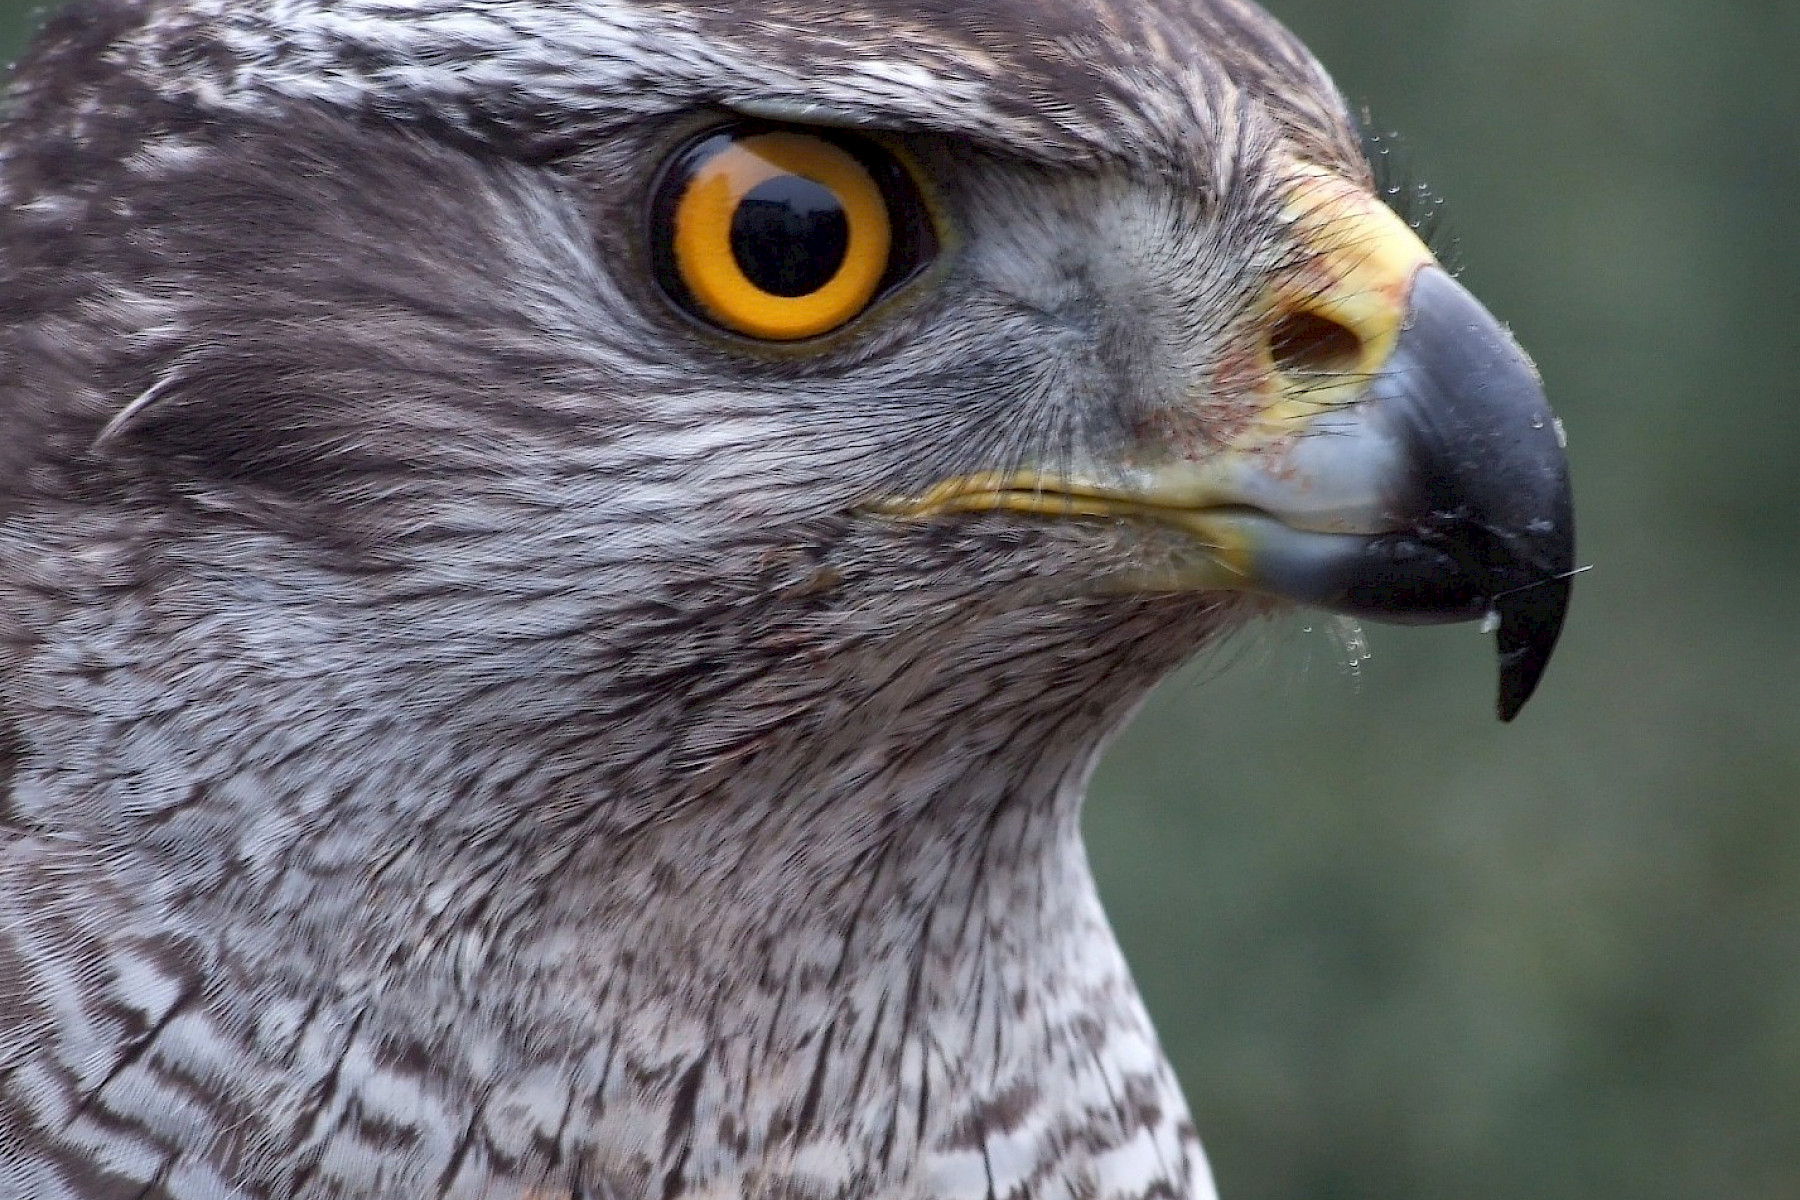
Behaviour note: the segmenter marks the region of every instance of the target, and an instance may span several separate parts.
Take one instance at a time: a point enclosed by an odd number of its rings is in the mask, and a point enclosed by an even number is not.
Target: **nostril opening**
[[[1270,332],[1270,347],[1275,366],[1284,373],[1311,374],[1339,374],[1356,370],[1362,358],[1362,341],[1354,332],[1340,323],[1313,312],[1301,311],[1284,316]]]

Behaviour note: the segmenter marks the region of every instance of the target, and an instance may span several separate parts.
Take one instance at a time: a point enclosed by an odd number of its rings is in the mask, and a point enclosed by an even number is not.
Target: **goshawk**
[[[1492,619],[1500,636],[1502,715],[1523,704],[1550,653],[1567,599],[1573,528],[1558,430],[1522,351],[1381,201],[1343,103],[1308,52],[1248,0],[85,0],[51,20],[11,82],[0,138],[0,1088],[0,1195],[12,1200],[527,1197],[901,1200],[1210,1197],[1198,1140],[1093,891],[1076,819],[1095,754],[1158,678],[1249,618],[1293,601],[1383,620]]]

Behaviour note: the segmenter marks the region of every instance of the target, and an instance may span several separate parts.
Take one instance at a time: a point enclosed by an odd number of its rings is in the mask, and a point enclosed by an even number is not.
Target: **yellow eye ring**
[[[747,123],[714,129],[677,150],[652,192],[650,243],[658,283],[674,303],[726,331],[769,342],[798,342],[830,333],[856,318],[876,300],[916,275],[938,252],[935,224],[909,171],[893,153],[872,139],[834,130],[815,132]]]

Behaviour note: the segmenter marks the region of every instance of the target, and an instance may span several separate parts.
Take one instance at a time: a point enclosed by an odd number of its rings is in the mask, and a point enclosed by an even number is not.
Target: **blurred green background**
[[[1444,197],[1466,279],[1536,355],[1571,438],[1584,563],[1570,625],[1541,692],[1513,727],[1493,722],[1491,643],[1471,629],[1397,630],[1298,617],[1242,639],[1164,688],[1102,766],[1089,812],[1093,858],[1121,934],[1185,1084],[1227,1200],[1565,1200],[1796,1200],[1800,1192],[1800,538],[1800,275],[1800,7],[1791,0],[1362,0],[1278,0],[1271,7],[1305,37],[1379,129],[1399,131],[1412,172]],[[19,0],[0,0],[0,54],[15,54],[30,16]]]
[[[1353,670],[1331,622],[1294,620],[1201,665],[1166,688],[1108,756],[1089,804],[1093,857],[1119,931],[1178,1066],[1227,1199],[1796,1200],[1800,1191],[1800,371],[1800,112],[1800,5],[1790,0],[1360,0],[1270,0],[1380,128],[1398,130],[1414,172],[1443,196],[1466,279],[1536,355],[1571,440],[1582,562],[1570,623],[1539,695],[1512,727],[1493,722],[1491,644],[1472,630],[1364,629],[1374,656]]]

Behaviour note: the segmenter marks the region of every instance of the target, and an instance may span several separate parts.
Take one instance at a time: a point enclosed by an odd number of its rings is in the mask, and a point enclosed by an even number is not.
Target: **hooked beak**
[[[1294,185],[1291,213],[1297,239],[1317,250],[1308,279],[1274,295],[1272,329],[1301,330],[1336,357],[1282,371],[1279,345],[1270,350],[1267,392],[1260,413],[1222,449],[1197,458],[1151,451],[1141,463],[1074,478],[1031,472],[950,479],[916,496],[881,501],[880,511],[911,517],[1002,509],[1055,518],[1121,518],[1176,527],[1191,535],[1186,552],[1130,581],[1145,590],[1243,590],[1276,596],[1336,612],[1403,624],[1486,620],[1498,634],[1500,718],[1510,721],[1534,692],[1555,646],[1569,603],[1574,562],[1572,494],[1561,432],[1531,362],[1497,320],[1434,261],[1410,230],[1374,198],[1320,172],[1305,170]]]
[[[1422,268],[1412,288],[1408,323],[1387,365],[1372,379],[1365,402],[1351,415],[1352,440],[1367,439],[1367,445],[1326,450],[1348,454],[1347,467],[1364,454],[1389,464],[1376,494],[1384,528],[1364,533],[1323,532],[1282,523],[1280,508],[1238,517],[1251,587],[1329,610],[1406,624],[1483,619],[1496,624],[1501,720],[1512,720],[1534,692],[1555,647],[1570,600],[1574,562],[1572,495],[1561,433],[1531,364],[1498,322],[1440,267]],[[1319,465],[1324,478],[1334,476],[1333,464]]]

